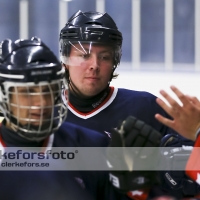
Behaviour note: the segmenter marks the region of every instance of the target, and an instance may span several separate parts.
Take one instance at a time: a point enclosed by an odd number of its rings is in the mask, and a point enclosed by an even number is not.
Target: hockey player
[[[155,113],[159,113],[165,116],[165,112],[157,105],[155,101],[156,97],[146,92],[141,92],[115,88],[110,86],[112,79],[117,77],[115,70],[120,63],[122,42],[122,35],[112,18],[107,13],[103,14],[96,12],[83,12],[79,11],[70,18],[65,26],[60,33],[60,44],[61,60],[66,71],[66,75],[69,85],[69,90],[63,92],[68,93],[70,97],[69,101],[64,96],[64,100],[68,105],[69,112],[67,120],[72,123],[76,123],[82,126],[99,131],[105,134],[110,132],[111,128],[116,127],[120,121],[125,119],[131,115],[145,122],[153,127],[164,135],[168,132],[167,128],[160,123],[157,122],[154,117]]]
[[[0,50],[0,104],[4,117],[0,130],[0,148],[1,152],[8,147],[44,147],[58,146],[62,147],[73,146],[104,146],[106,141],[102,135],[94,133],[95,140],[87,136],[88,130],[79,136],[84,130],[76,126],[68,124],[61,126],[66,117],[67,111],[66,106],[62,103],[60,90],[62,85],[63,77],[63,70],[60,63],[48,47],[41,42],[37,37],[30,40],[18,40],[13,42],[9,39],[2,41]],[[0,199],[5,200],[11,199],[16,200],[34,199],[41,200],[57,199],[61,200],[68,199],[92,199],[88,193],[82,189],[78,183],[74,179],[73,175],[67,171],[63,172],[49,171],[31,171],[27,172],[7,171],[0,171],[1,182],[0,185]],[[5,170],[2,166],[0,170]]]
[[[107,138],[99,133],[92,131],[67,123],[62,124],[66,117],[67,111],[66,106],[62,103],[61,96],[61,89],[64,71],[60,63],[55,56],[46,45],[41,42],[37,37],[30,40],[18,40],[14,42],[10,40],[5,40],[1,43],[0,66],[0,105],[4,115],[4,119],[1,125],[0,134],[0,146],[1,152],[8,147],[40,147],[44,149],[54,147],[74,147],[78,146],[83,147],[107,146]],[[95,173],[90,173],[90,177],[93,176],[93,179],[88,179],[86,175],[82,173],[85,183],[85,187],[90,191],[92,195],[90,195],[79,186],[74,180],[74,175],[66,171],[61,172],[51,171],[31,171],[27,172],[7,171],[0,171],[1,182],[0,185],[0,199],[4,200],[11,199],[16,200],[35,199],[39,200],[60,199],[67,199],[71,200],[80,199],[104,199],[103,194],[105,181],[108,182],[108,178],[96,176]],[[111,199],[108,192],[106,199]],[[78,173],[76,177],[80,177]]]
[[[122,35],[112,18],[106,13],[104,14],[96,12],[85,12],[77,11],[68,21],[60,33],[60,44],[61,60],[66,72],[66,76],[69,86],[69,90],[63,91],[63,98],[69,109],[67,121],[78,124],[87,128],[93,129],[108,135],[110,136],[111,129],[118,126],[119,122],[124,120],[129,116],[133,116],[143,121],[161,133],[163,136],[167,134],[176,134],[175,132],[158,122],[154,116],[157,112],[166,117],[167,115],[156,103],[156,97],[148,92],[143,92],[128,90],[127,89],[111,87],[110,83],[112,79],[117,77],[115,70],[120,63],[122,42]],[[69,93],[70,99],[68,99],[64,96]]]

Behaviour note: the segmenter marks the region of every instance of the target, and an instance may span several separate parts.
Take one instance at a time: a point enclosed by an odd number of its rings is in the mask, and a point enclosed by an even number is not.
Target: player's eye
[[[22,94],[28,94],[30,91],[26,88],[22,89],[17,89],[16,88],[15,93]]]
[[[42,93],[49,93],[50,92],[50,88],[48,87],[46,87],[42,89]]]
[[[33,89],[33,88],[29,88],[28,92],[29,90],[29,93],[36,93],[38,92]]]
[[[104,53],[106,54],[102,54],[98,57],[102,60],[109,61],[113,59],[113,56],[109,53]]]
[[[90,58],[90,54],[79,54],[79,56],[85,59],[89,59]]]

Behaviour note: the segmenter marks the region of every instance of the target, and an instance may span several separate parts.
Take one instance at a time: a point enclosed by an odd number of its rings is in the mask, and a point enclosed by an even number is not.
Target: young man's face
[[[29,124],[37,126],[41,126],[44,122],[49,122],[52,116],[52,111],[54,103],[54,95],[49,91],[53,91],[47,86],[29,86],[27,87],[15,87],[11,89],[10,100],[10,110],[11,112],[21,125]]]
[[[96,95],[104,89],[105,89],[109,82],[113,71],[113,48],[108,46],[98,45],[94,45],[90,46],[89,44],[74,44],[71,48],[68,63],[66,66],[69,71],[71,81],[82,95],[89,97]]]

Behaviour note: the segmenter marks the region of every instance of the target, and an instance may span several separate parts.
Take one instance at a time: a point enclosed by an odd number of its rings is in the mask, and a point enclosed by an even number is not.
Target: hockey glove
[[[126,120],[121,123],[118,128],[112,130],[111,135],[112,140],[111,141],[110,147],[108,147],[107,154],[108,165],[111,169],[110,176],[110,180],[115,187],[120,191],[125,193],[129,191],[141,189],[148,189],[154,184],[158,184],[158,178],[156,170],[157,162],[159,153],[158,148],[155,147],[159,147],[161,138],[161,134],[142,121],[135,118],[136,117],[129,116]],[[127,148],[132,150],[127,152],[125,147],[135,147],[133,148]],[[116,149],[122,149],[121,151],[117,151]],[[117,169],[125,169],[123,170],[117,171]],[[124,147],[122,148],[115,148],[117,147]],[[146,148],[148,147],[154,147],[154,148]]]

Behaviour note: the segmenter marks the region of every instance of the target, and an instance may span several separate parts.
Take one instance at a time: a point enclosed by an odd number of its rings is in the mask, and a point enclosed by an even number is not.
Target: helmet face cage
[[[54,132],[60,127],[62,123],[65,119],[67,114],[67,109],[63,102],[61,98],[61,92],[64,85],[62,79],[58,79],[51,82],[42,81],[37,84],[33,83],[15,83],[7,81],[2,83],[2,87],[0,91],[1,98],[1,108],[4,113],[5,118],[8,125],[22,137],[34,141],[41,141]]]

